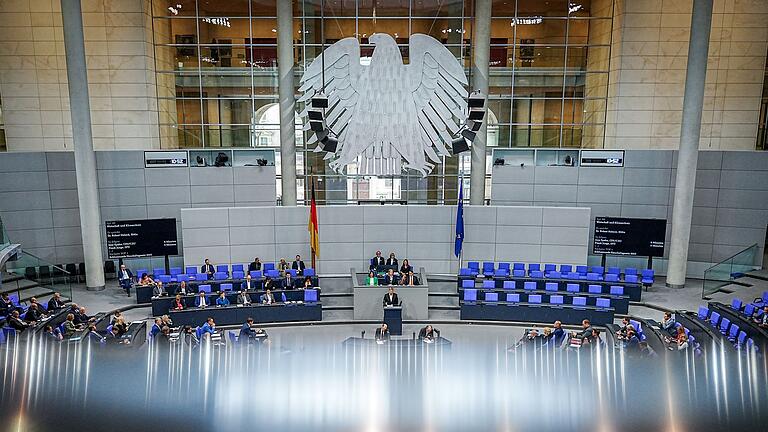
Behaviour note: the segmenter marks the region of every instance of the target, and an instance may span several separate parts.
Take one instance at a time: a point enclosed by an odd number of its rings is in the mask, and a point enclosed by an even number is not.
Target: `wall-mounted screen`
[[[106,221],[106,236],[108,256],[111,259],[159,256],[178,255],[176,219],[169,218],[157,219]]]
[[[593,254],[603,254],[633,256],[651,256],[660,257],[664,255],[666,228],[666,219],[650,219],[607,217],[596,217],[595,221]]]

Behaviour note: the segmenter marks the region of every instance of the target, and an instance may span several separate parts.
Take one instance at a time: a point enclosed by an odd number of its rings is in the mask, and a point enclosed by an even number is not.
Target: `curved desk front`
[[[169,316],[175,325],[203,326],[208,317],[212,317],[217,325],[237,325],[245,323],[246,319],[250,317],[257,323],[289,322],[304,321],[322,321],[322,307],[320,303],[280,303],[269,305],[233,306],[219,307],[213,306],[205,308],[191,308],[179,311],[170,311]]]

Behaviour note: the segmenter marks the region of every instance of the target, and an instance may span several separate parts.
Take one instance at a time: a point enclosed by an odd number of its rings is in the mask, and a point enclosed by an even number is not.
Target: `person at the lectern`
[[[376,329],[375,333],[375,337],[376,341],[388,341],[390,338],[390,333],[388,327],[386,323],[383,323],[380,327]]]
[[[391,252],[386,262],[386,266],[390,267],[397,268],[398,264],[398,261],[396,257],[394,252]]]
[[[121,264],[118,276],[120,286],[125,290],[127,295],[130,296],[131,283],[133,278],[133,273],[124,265],[126,264]]]
[[[371,270],[366,278],[365,285],[374,286],[378,285],[378,279],[376,276],[375,271]]]
[[[296,257],[291,266],[292,269],[296,270],[298,275],[303,275],[303,273],[306,267],[304,262],[301,259],[300,255],[296,255]]]
[[[220,292],[219,296],[216,301],[216,305],[219,306],[229,306],[230,302],[226,296],[225,292],[221,291],[223,292]]]
[[[400,273],[403,274],[408,274],[409,272],[413,271],[413,267],[409,264],[409,260],[408,259],[404,259],[401,267],[400,268]]]
[[[211,263],[210,265],[209,259],[206,258],[200,272],[206,274],[209,280],[214,278],[215,268]]]
[[[205,291],[200,291],[198,296],[195,301],[195,306],[199,308],[204,308],[208,306],[208,298],[207,300]]]
[[[275,302],[275,298],[270,289],[267,289],[265,294],[263,295],[262,296],[262,303],[267,305],[271,304]]]
[[[380,266],[384,266],[385,264],[385,260],[381,255],[381,251],[380,250],[376,251],[375,256],[371,259],[370,264],[370,269],[375,271]]]
[[[398,279],[396,275],[394,273],[394,269],[390,268],[387,273],[385,277],[385,285],[397,285],[398,283]]]
[[[419,339],[427,342],[431,342],[439,337],[439,332],[430,325],[428,325],[420,330],[419,335]]]
[[[384,307],[391,306],[397,306],[400,304],[399,299],[397,293],[395,293],[394,289],[395,288],[390,286],[387,293],[384,297],[383,300],[383,305]]]
[[[258,271],[262,269],[262,264],[259,259],[258,257],[255,257],[253,262],[250,263],[248,268],[249,272],[252,271]]]

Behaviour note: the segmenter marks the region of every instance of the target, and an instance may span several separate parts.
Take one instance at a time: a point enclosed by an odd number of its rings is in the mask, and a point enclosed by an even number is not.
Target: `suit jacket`
[[[207,265],[205,265],[201,266],[201,273],[205,273],[211,275],[214,273],[215,273],[215,268],[213,265],[209,264]]]
[[[402,267],[401,265],[400,272],[402,274],[407,274],[414,269],[413,268],[411,265],[403,265]]]
[[[252,271],[256,271],[261,270],[262,266],[262,264],[261,263],[251,262],[248,268],[249,272]]]
[[[224,297],[218,297],[216,300],[216,305],[221,306],[226,306],[230,305],[230,302],[226,296]]]
[[[74,315],[74,323],[77,324],[86,323],[89,321],[90,317],[85,314],[82,314],[78,313]]]
[[[39,308],[37,309],[29,308],[25,314],[24,316],[24,320],[28,322],[34,321],[38,321],[42,319],[43,315]]]
[[[302,261],[293,261],[292,264],[292,269],[298,270],[299,274],[302,274],[304,270],[306,267],[304,262]]]
[[[240,304],[248,304],[252,303],[252,300],[250,296],[247,292],[242,292],[244,293],[240,293],[237,297],[237,303]]]
[[[0,311],[7,315],[8,314],[15,309],[15,307],[13,303],[9,298],[7,301],[1,298],[0,299]]]
[[[276,301],[273,293],[266,294],[266,292],[262,297],[262,303],[266,304],[270,304],[275,302]]]
[[[247,280],[242,282],[241,285],[241,290],[253,291],[257,290],[261,288],[261,283],[257,281],[252,279],[250,283],[250,287],[248,287],[248,283]]]
[[[203,333],[208,332],[206,333],[214,334],[215,332],[215,325],[213,326],[209,325],[209,324],[207,321],[202,327],[202,331]]]
[[[201,299],[200,297],[196,297],[195,302],[195,306],[197,307],[201,307]],[[207,297],[203,297],[205,300],[205,306],[210,306],[210,301]]]
[[[398,260],[395,258],[388,258],[386,262],[387,267],[388,266],[392,266],[397,267],[398,265]]]
[[[30,325],[29,323],[25,322],[18,318],[11,316],[8,320],[8,325],[18,331],[22,331],[29,327]]]
[[[251,329],[250,325],[246,322],[247,323],[244,323],[240,330],[239,335],[239,342],[247,342],[247,341],[255,332]]]
[[[433,339],[437,338],[437,333],[434,329],[430,332],[427,332],[426,326],[420,330],[419,335],[419,339],[429,338]]]
[[[270,279],[269,281],[264,280],[263,288],[264,290],[268,289],[273,290],[276,288],[276,285],[274,280]]]
[[[161,329],[157,324],[153,324],[150,331],[150,335],[153,337],[157,336],[160,333]]]
[[[122,281],[126,278],[123,277],[123,273],[119,268],[117,271],[117,275],[119,280]],[[129,280],[133,278],[133,274],[130,269],[125,268],[127,269],[125,271],[127,274],[127,279],[129,279]]]
[[[164,294],[166,292],[165,291],[164,287],[156,284],[155,285],[153,288],[153,296],[160,296]]]
[[[399,299],[397,293],[393,293],[391,299],[389,293],[388,293],[384,295],[383,301],[383,305],[386,306],[395,306],[399,305]]]
[[[378,328],[377,328],[375,332],[375,336],[376,340],[389,340],[390,338],[390,333],[388,329],[386,330],[382,333],[382,328],[380,327]]]
[[[398,283],[398,279],[397,275],[392,275],[391,277],[388,275],[386,275],[385,278],[385,285],[397,285]]]
[[[557,328],[553,330],[551,338],[555,347],[559,347],[560,345],[563,341],[566,336],[565,331],[561,328]]]
[[[63,308],[65,304],[62,300],[58,300],[54,297],[52,297],[48,302],[47,306],[47,310],[50,311],[57,311]]]
[[[377,266],[381,266],[385,265],[385,259],[382,257],[373,257],[370,262],[371,266],[371,268],[376,268]]]
[[[294,289],[296,285],[296,280],[292,277],[289,281],[286,277],[286,279],[282,280],[281,285],[284,289]]]

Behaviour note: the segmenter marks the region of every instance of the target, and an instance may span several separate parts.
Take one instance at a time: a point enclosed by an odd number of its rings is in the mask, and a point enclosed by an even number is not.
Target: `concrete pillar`
[[[293,26],[293,6],[291,1],[277,1],[278,65],[279,80],[278,87],[280,118],[281,177],[282,193],[282,206],[296,206],[296,159],[295,136],[295,106],[294,83]]]
[[[475,16],[472,28],[473,36],[472,47],[473,53],[470,88],[471,91],[480,90],[484,95],[488,96],[489,79],[490,38],[491,18],[491,0],[475,0]],[[485,192],[486,156],[487,126],[487,113],[485,120],[477,133],[471,149],[470,205],[484,205]]]
[[[90,290],[103,290],[105,286],[101,239],[101,223],[95,153],[93,147],[87,74],[81,6],[80,0],[61,0],[61,5],[72,128],[74,147],[74,154],[82,240],[86,270],[86,287]]]
[[[713,5],[713,0],[693,0],[693,7],[683,107],[680,142],[678,155],[672,221],[671,243],[669,251],[669,263],[667,271],[667,287],[682,288],[685,282],[691,225],[701,123],[705,86],[709,42]]]

